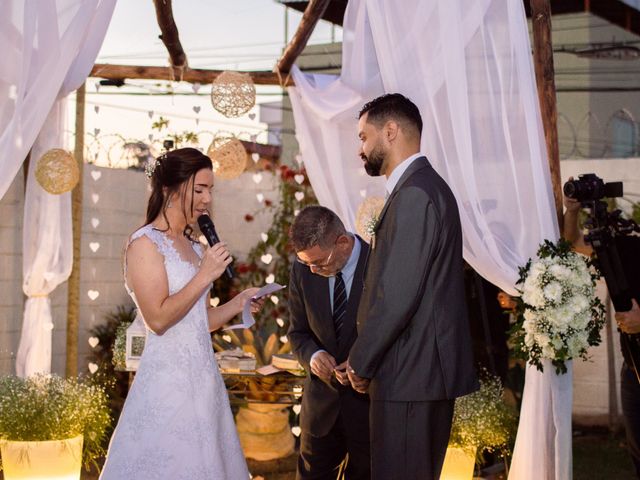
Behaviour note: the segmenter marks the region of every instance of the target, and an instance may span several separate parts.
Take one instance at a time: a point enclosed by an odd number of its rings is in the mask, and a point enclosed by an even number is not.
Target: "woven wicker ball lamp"
[[[217,178],[227,180],[236,178],[242,174],[246,167],[248,155],[242,143],[237,139],[231,136],[219,136],[214,139],[209,148],[207,154],[211,158],[213,165],[213,171]]]
[[[76,161],[72,154],[62,149],[51,149],[44,154],[38,161],[36,165],[35,178],[45,191],[51,194],[61,194],[71,191],[77,184],[79,180],[79,169]]]
[[[219,112],[228,118],[234,118],[242,116],[250,110],[255,105],[256,93],[255,87],[249,74],[239,72],[229,71],[225,71],[216,78],[212,84],[211,95],[212,106]]]

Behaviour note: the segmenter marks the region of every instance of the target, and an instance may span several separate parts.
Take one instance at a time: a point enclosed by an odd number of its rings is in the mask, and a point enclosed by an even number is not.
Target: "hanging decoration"
[[[378,217],[384,205],[385,201],[383,197],[366,197],[360,205],[356,214],[356,231],[365,241],[370,242],[376,227]]]
[[[36,164],[35,177],[37,181],[44,190],[51,194],[61,194],[71,191],[77,184],[79,180],[79,169],[76,161],[72,154],[62,149],[52,149],[44,153]]]
[[[227,118],[234,118],[242,116],[250,110],[255,105],[256,95],[255,87],[251,78],[248,74],[239,72],[229,71],[225,71],[216,78],[212,84],[211,93],[211,99],[213,107]]]
[[[242,143],[232,135],[220,135],[215,138],[211,144],[207,153],[213,163],[213,170],[216,177],[225,180],[237,178],[245,170],[247,162],[247,153]]]

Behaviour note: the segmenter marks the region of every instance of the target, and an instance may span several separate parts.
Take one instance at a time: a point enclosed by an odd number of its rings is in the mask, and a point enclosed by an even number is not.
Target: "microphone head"
[[[199,226],[201,230],[204,228],[211,226],[213,223],[208,214],[205,213],[200,215],[197,220]]]

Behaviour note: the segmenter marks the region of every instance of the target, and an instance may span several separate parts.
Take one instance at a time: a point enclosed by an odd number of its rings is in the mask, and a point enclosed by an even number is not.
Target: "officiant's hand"
[[[370,379],[366,379],[358,376],[355,372],[351,366],[347,365],[347,371],[348,377],[354,390],[361,394],[367,393],[368,387],[369,387]]]
[[[310,364],[311,372],[326,382],[330,382],[333,371],[336,366],[335,358],[326,351],[318,351],[312,356]]]

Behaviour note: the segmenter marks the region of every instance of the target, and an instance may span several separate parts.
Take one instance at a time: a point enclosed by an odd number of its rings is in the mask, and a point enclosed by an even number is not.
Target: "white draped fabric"
[[[81,85],[91,70],[103,40],[117,0],[11,0],[0,4],[0,34],[4,55],[0,57],[0,167],[3,174],[0,178],[0,197],[4,196],[30,150],[32,159],[27,183],[23,232],[23,289],[27,297],[23,326],[16,364],[17,374],[24,376],[39,372],[50,373],[51,359],[51,330],[53,326],[48,294],[68,278],[71,269],[72,247],[70,193],[58,196],[47,194],[33,178],[35,163],[48,148],[63,147],[64,112],[66,108],[66,96]]]
[[[312,185],[320,203],[336,211],[350,228],[354,229],[356,211],[365,196],[384,196],[382,180],[367,178],[358,155],[357,114],[365,102],[383,93],[401,92],[419,106],[424,122],[422,150],[452,189],[458,201],[464,235],[464,255],[467,262],[486,279],[513,295],[520,265],[524,265],[544,239],[556,240],[559,236],[533,68],[527,22],[521,0],[403,0],[401,7],[397,0],[349,0],[344,21],[342,71],[340,76],[305,74],[294,68],[295,87],[289,89],[301,153]],[[514,464],[531,465],[536,462],[538,474],[510,475],[518,479],[564,478],[571,464],[570,449],[555,442],[570,442],[571,398],[557,394],[570,376],[557,377],[551,368],[541,375],[528,371],[526,396],[532,399],[545,395],[549,402],[524,401]],[[535,420],[555,422],[541,434],[534,427]],[[540,472],[553,472],[544,478]]]
[[[572,390],[573,370],[572,360],[566,362],[567,374],[557,375],[550,360],[543,360],[544,372],[539,372],[536,367],[527,364],[526,368],[524,389],[517,437],[508,479],[565,480],[572,480],[572,404],[573,394]]]

